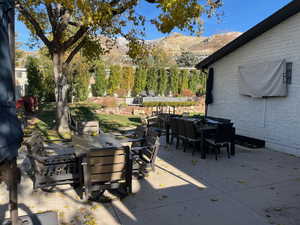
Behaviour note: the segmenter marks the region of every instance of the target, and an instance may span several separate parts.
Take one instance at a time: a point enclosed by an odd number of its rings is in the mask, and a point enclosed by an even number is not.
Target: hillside
[[[150,40],[146,41],[147,44],[158,47],[166,52],[170,57],[174,58],[180,55],[184,52],[191,52],[196,55],[205,57],[211,54],[242,34],[238,32],[228,32],[207,37],[201,36],[203,37],[188,36],[178,33],[173,33],[166,37],[155,40]],[[118,38],[115,47],[105,57],[105,61],[110,62],[125,64],[129,64],[130,60],[126,55],[127,49],[127,41],[123,38]]]
[[[201,57],[198,58],[204,58],[211,54],[242,34],[238,32],[228,32],[207,37],[201,36],[203,37],[188,36],[178,33],[173,33],[166,37],[154,40],[149,40],[145,41],[149,46],[156,47],[163,50],[171,59],[170,61],[175,63],[175,58],[180,55],[184,52],[190,52],[196,55]],[[102,58],[109,64],[116,64],[131,65],[131,59],[126,54],[128,49],[127,46],[128,41],[124,38],[118,38],[116,42],[108,54],[107,54]],[[31,52],[23,52],[22,56],[18,60],[18,66],[24,66],[26,57],[30,55],[35,56],[39,53],[36,51]],[[112,43],[112,42],[103,37],[103,42],[107,42]]]

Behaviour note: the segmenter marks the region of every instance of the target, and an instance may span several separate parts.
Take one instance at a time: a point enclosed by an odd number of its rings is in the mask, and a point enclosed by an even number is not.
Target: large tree
[[[108,38],[96,38],[100,35],[109,36],[109,37],[122,35],[130,40],[130,49],[131,57],[137,56],[141,51],[131,51],[135,48],[139,50],[142,43],[135,38],[144,32],[142,28],[145,24],[146,18],[138,13],[136,9],[142,0],[14,0],[19,13],[19,19],[23,21],[31,32],[31,34],[41,42],[48,48],[53,64],[53,71],[56,88],[57,114],[57,127],[59,132],[63,133],[69,131],[68,126],[68,114],[67,97],[68,85],[66,72],[68,66],[76,54],[82,49],[86,50],[87,56],[97,56],[102,52],[104,45],[100,41],[107,42]],[[161,33],[169,33],[176,27],[182,30],[189,30],[193,33],[197,27],[202,24],[200,19],[201,15],[206,14],[210,16],[221,6],[221,0],[143,0],[149,4],[149,7],[156,7],[160,12],[156,18],[149,18],[152,24],[154,24]]]

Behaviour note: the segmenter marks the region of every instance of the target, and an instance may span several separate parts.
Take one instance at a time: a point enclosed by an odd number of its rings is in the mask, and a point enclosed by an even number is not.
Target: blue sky
[[[203,35],[208,36],[219,33],[235,31],[243,32],[247,30],[275,12],[282,7],[292,1],[290,0],[223,0],[224,5],[221,9],[225,15],[221,17],[221,21],[219,22],[214,18],[208,19],[204,18],[205,22]],[[139,13],[148,17],[149,18],[154,17],[159,12],[153,7],[150,8],[148,4],[143,1],[138,8]],[[146,27],[146,35],[145,39],[149,40],[156,39],[167,35],[162,34],[156,30],[154,26],[148,23]],[[21,22],[17,22],[16,26],[16,30],[19,35],[19,40],[26,44],[29,37],[28,32],[26,28]],[[27,45],[23,45],[22,49],[28,49]],[[173,31],[178,32],[178,29]]]

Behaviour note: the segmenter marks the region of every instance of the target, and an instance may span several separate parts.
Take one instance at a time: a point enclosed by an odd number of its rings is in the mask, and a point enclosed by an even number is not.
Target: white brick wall
[[[243,135],[265,140],[268,148],[297,155],[300,155],[300,12],[292,17],[273,28],[215,63],[212,66],[215,70],[214,91],[214,103],[208,107],[208,115],[218,117],[231,118],[234,122],[237,129],[237,133]],[[238,65],[257,63],[268,61],[278,60],[279,59],[285,59],[289,62],[293,62],[293,66],[292,83],[289,87],[289,92],[288,97],[278,98],[256,99],[240,95],[238,88]]]

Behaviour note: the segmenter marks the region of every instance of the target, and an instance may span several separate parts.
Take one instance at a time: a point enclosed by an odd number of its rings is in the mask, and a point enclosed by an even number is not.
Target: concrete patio
[[[31,179],[24,177],[20,187],[20,214],[27,214],[53,210],[58,212],[61,224],[70,224],[107,225],[122,224],[127,225],[134,224],[151,225],[155,224],[172,225],[180,225],[184,224],[193,225],[265,225],[269,224],[284,225],[300,225],[300,158],[264,149],[249,150],[238,147],[236,156],[228,160],[225,150],[217,162],[212,154],[205,160],[200,159],[200,153],[192,157],[190,149],[184,153],[181,148],[176,150],[174,146],[170,147],[164,144],[163,140],[156,166],[157,170],[144,180],[134,180],[134,194],[121,200],[110,194],[111,202],[105,203],[86,203],[80,199],[74,190],[68,186],[59,187],[55,193],[47,193],[40,191],[33,192]],[[0,188],[0,221],[5,217],[9,216],[7,206],[8,195],[3,184]]]

